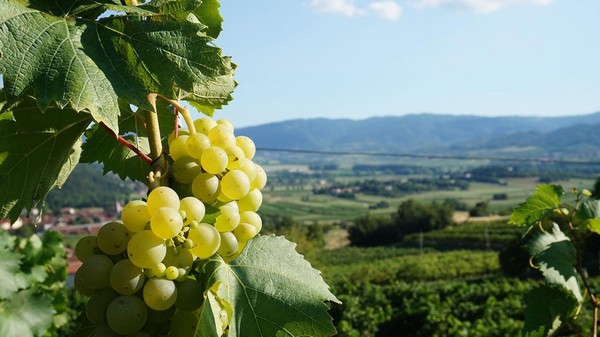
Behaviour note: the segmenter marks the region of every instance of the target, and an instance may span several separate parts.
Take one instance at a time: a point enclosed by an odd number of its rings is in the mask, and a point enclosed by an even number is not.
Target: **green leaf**
[[[43,6],[28,5],[19,0],[0,0],[0,71],[4,76],[5,90],[10,102],[14,102],[33,88],[39,107],[42,111],[54,102],[61,108],[69,106],[78,111],[89,111],[96,122],[102,122],[117,133],[118,97],[144,109],[152,109],[146,98],[149,93],[157,93],[170,98],[185,98],[207,105],[221,106],[229,101],[235,85],[232,77],[234,68],[229,59],[221,56],[221,50],[212,45],[212,38],[202,32],[207,26],[200,22],[193,22],[178,15],[162,15],[160,7],[146,6],[145,10],[157,15],[141,15],[111,16],[95,20],[72,14],[60,16]],[[186,9],[191,12],[195,7]]]
[[[48,328],[52,325],[54,312],[51,301],[47,298],[36,294],[33,291],[27,290],[13,294],[7,301],[0,301],[0,336],[9,336],[30,337],[39,336],[45,333]]]
[[[127,178],[143,182],[147,180],[151,167],[145,162],[135,153],[131,150],[118,142],[115,137],[99,126],[95,125],[86,132],[86,141],[83,146],[83,153],[81,161],[87,163],[99,162],[103,164],[104,174],[111,172],[117,173],[123,181]],[[123,137],[135,146],[141,151],[145,153],[150,153],[149,145],[147,137],[137,137],[134,135],[128,135]]]
[[[200,310],[199,322],[196,331],[196,336],[222,336],[224,332],[225,328],[222,323],[220,314],[222,310],[226,310],[231,315],[231,307],[225,308],[218,300],[215,292],[219,287],[220,283],[218,281],[210,290],[206,292],[203,305]]]
[[[580,303],[582,300],[582,296],[579,284],[577,271],[575,267],[576,261],[576,250],[569,238],[562,232],[557,224],[553,224],[552,229],[538,234],[532,238],[525,244],[525,248],[534,258],[535,265],[538,265],[546,281],[550,284],[560,286],[569,291]]]
[[[220,5],[218,0],[203,0],[200,7],[197,8],[193,13],[197,16],[199,20],[207,26],[206,33],[209,36],[216,39],[219,35],[222,30],[222,25],[223,19],[219,12]]]
[[[582,225],[589,230],[598,234],[600,234],[600,200],[589,199],[582,202],[577,210],[574,217],[573,222],[578,227]]]
[[[116,137],[108,130],[96,125],[86,131],[86,141],[83,145],[83,150],[80,162],[91,163],[98,162],[103,164],[104,173],[115,172],[123,181],[127,178],[145,183],[152,167],[130,149],[117,141]],[[134,112],[125,102],[121,101],[121,115],[119,119],[119,129],[125,139],[142,152],[148,154],[150,149],[143,118],[138,112]],[[161,135],[166,145],[166,139],[174,126],[174,115],[163,101],[159,100],[157,106]]]
[[[559,207],[560,203],[560,197],[565,193],[561,186],[546,184],[542,184],[537,187],[536,192],[523,203],[518,206],[513,212],[509,221],[509,223],[521,226],[530,226],[541,220],[546,215],[550,212]]]
[[[0,302],[7,297],[21,288],[25,286],[23,283],[21,278],[16,278],[15,275],[20,272],[20,255],[16,253],[5,250],[0,249],[0,280],[3,280],[0,283]]]
[[[42,201],[46,195],[51,189],[56,187],[60,188],[79,161],[81,136],[91,120],[88,114],[54,108],[49,108],[44,114],[38,109],[34,100],[27,98],[11,109],[15,119],[0,119],[0,187],[0,219],[8,217],[15,222],[23,208],[30,209],[38,202]]]
[[[214,258],[207,262],[202,271],[209,276],[206,284],[210,286],[218,282],[217,298],[231,305],[232,315],[229,320],[228,336],[335,336],[336,331],[327,312],[328,308],[324,301],[338,301],[322,278],[319,272],[315,269],[295,251],[295,245],[282,237],[266,236],[259,236],[250,241],[239,257],[228,264],[218,257]]]
[[[595,234],[600,234],[600,219],[590,219],[585,222],[585,226],[592,232],[597,233]]]
[[[556,287],[546,286],[541,286],[530,291],[525,297],[526,307],[524,311],[525,321],[521,336],[525,337],[544,337],[554,335],[558,330],[565,319],[573,316],[578,304],[577,300],[562,289]]]

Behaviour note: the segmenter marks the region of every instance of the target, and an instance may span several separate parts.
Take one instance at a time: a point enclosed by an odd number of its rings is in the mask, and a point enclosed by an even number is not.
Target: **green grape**
[[[219,179],[215,175],[208,173],[202,173],[196,177],[192,183],[192,192],[195,197],[201,201],[205,203],[211,203],[216,200],[219,194],[220,190],[219,184],[220,186]]]
[[[236,237],[239,243],[248,241],[258,234],[256,227],[250,224],[241,222],[233,231],[233,233]]]
[[[151,275],[154,277],[163,277],[167,267],[166,266],[163,262],[160,263],[150,269],[151,271]],[[167,256],[168,254],[169,249],[167,247]]]
[[[222,203],[228,203],[232,201],[234,201],[223,194],[222,190],[220,190],[220,192],[217,198],[218,201]]]
[[[196,159],[201,159],[202,152],[206,149],[211,146],[208,136],[201,132],[197,132],[189,137],[186,142],[186,148],[189,155],[190,156]]]
[[[169,134],[168,139],[168,146],[171,147],[171,144],[172,142],[175,138],[175,132],[174,130]],[[187,135],[189,136],[189,130],[179,128],[178,131],[178,136],[182,136]]]
[[[176,180],[180,182],[185,184],[189,184],[193,181],[196,176],[202,172],[202,170],[198,162],[193,158],[189,156],[183,156],[174,161],[172,168],[172,173]]]
[[[80,267],[76,272],[73,279],[75,288],[79,293],[87,296],[91,296],[93,295],[95,290],[89,287],[82,278],[81,273],[82,269]]]
[[[143,269],[135,265],[129,259],[125,259],[115,263],[110,273],[110,284],[113,289],[120,294],[125,295],[133,294],[142,288],[145,280]]]
[[[172,141],[170,145],[169,144],[170,156],[174,159],[172,160],[176,160],[184,156],[189,156],[186,146],[186,142],[189,137],[188,135],[180,135]]]
[[[129,258],[133,264],[142,268],[151,268],[155,266],[163,260],[166,254],[166,249],[165,240],[154,235],[151,230],[144,230],[133,235],[129,242],[127,250]]]
[[[240,222],[240,215],[238,206],[234,201],[220,207],[221,214],[216,217],[215,225],[216,229],[220,232],[226,232],[231,231],[237,227]]]
[[[214,174],[219,174],[225,170],[227,166],[228,162],[228,157],[226,152],[222,148],[214,146],[211,146],[203,151],[200,162],[202,167],[206,172]]]
[[[110,302],[119,296],[113,289],[108,288],[104,288],[96,291],[90,298],[87,302],[85,306],[85,313],[88,320],[94,324],[97,325],[105,324],[107,319],[106,315],[106,311]]]
[[[143,298],[146,305],[152,309],[160,311],[168,309],[175,304],[177,296],[177,289],[173,281],[159,278],[154,278],[149,280],[148,280],[143,290]]]
[[[231,132],[234,132],[234,126],[232,122],[227,119],[223,118],[216,120],[217,125],[220,125],[225,126],[231,130]]]
[[[256,229],[257,233],[261,231],[263,223],[261,218],[257,213],[250,211],[243,211],[241,212],[240,213],[240,222],[248,223],[249,224],[253,225]]]
[[[166,268],[165,273],[165,277],[169,280],[175,280],[178,276],[179,275],[178,268],[174,266],[170,266]]]
[[[221,244],[218,250],[219,255],[224,257],[228,257],[232,256],[237,253],[239,245],[238,240],[232,232],[220,232],[221,240]]]
[[[201,259],[206,259],[210,257],[216,253],[220,245],[221,238],[216,228],[208,224],[204,223],[200,223],[195,229],[190,229],[188,236],[189,239],[193,241],[194,245],[190,250],[193,255]]]
[[[98,247],[96,239],[96,236],[90,236],[85,236],[79,239],[75,247],[74,252],[79,261],[84,262],[88,258],[94,255],[94,250]]]
[[[171,331],[169,337],[186,337],[195,336],[199,321],[200,317],[198,311],[176,311],[172,318],[170,322]]]
[[[228,160],[227,169],[231,170],[239,168],[240,165],[242,161],[246,159],[244,153],[241,148],[238,148],[240,147],[233,145],[235,146],[230,146],[224,149],[227,154],[228,158]]]
[[[178,275],[176,279],[177,281],[182,282],[187,279],[188,272],[183,268],[178,268]]]
[[[257,212],[261,205],[263,200],[262,193],[257,189],[251,189],[246,196],[237,201],[240,211],[250,211]]]
[[[180,206],[180,201],[179,197],[175,191],[168,187],[164,186],[160,186],[151,191],[148,196],[147,203],[147,208],[150,214],[153,215],[155,211],[162,207],[169,207],[178,210]]]
[[[119,334],[114,331],[106,324],[102,324],[102,325],[97,326],[92,337],[123,337],[123,335]]]
[[[133,334],[141,330],[146,323],[148,314],[146,306],[142,300],[138,297],[133,295],[123,295],[114,299],[108,306],[106,315],[107,317],[108,326],[114,331],[120,334],[125,335]]]
[[[243,151],[245,153],[245,157],[249,159],[253,158],[256,152],[256,148],[255,144],[249,137],[245,136],[237,136],[236,139],[236,145],[240,147]]]
[[[176,306],[173,306],[168,309],[159,311],[148,308],[148,324],[154,325],[158,325],[166,323],[168,323],[173,316],[176,310]]]
[[[251,182],[251,188],[260,190],[263,189],[266,184],[267,180],[267,176],[264,170],[260,165],[256,164],[257,172],[255,179]]]
[[[248,177],[250,181],[252,181],[256,178],[257,172],[257,167],[255,163],[248,159],[242,159],[244,160],[240,160],[238,165],[238,169],[244,172]]]
[[[102,226],[97,234],[97,244],[101,251],[108,255],[115,255],[123,253],[127,249],[127,245],[130,239],[130,234],[127,229],[122,223],[116,222],[111,222]]]
[[[148,211],[146,202],[141,200],[133,200],[126,204],[121,213],[121,218],[125,226],[129,231],[134,232],[138,232],[144,230],[146,226],[150,220],[150,214]]]
[[[178,210],[179,209],[175,209],[167,207],[161,207],[154,213],[151,219],[151,229],[154,234],[158,237],[164,239],[169,239],[175,237],[181,230],[183,226],[183,220]]]
[[[228,127],[224,125],[217,125],[210,130],[208,136],[212,146],[221,148],[225,148],[236,145],[236,139],[234,135],[232,130]]]
[[[167,266],[173,266],[176,268],[184,268],[186,271],[191,269],[192,265],[193,265],[194,259],[192,252],[188,249],[183,248],[179,247],[169,247],[167,250],[167,254],[163,260],[163,264]]]
[[[147,332],[143,331],[139,331],[131,335],[127,336],[128,337],[153,337]]]
[[[202,306],[203,300],[203,289],[199,282],[195,280],[189,278],[177,284],[178,292],[178,297],[175,303],[176,309],[187,311],[194,311],[198,309]]]
[[[87,259],[81,266],[78,271],[81,277],[81,281],[88,287],[92,289],[101,289],[110,286],[110,271],[113,266],[113,262],[106,255],[93,255]]]
[[[247,175],[243,171],[239,170],[231,170],[224,175],[221,181],[221,190],[224,195],[229,198],[233,200],[238,200],[244,197],[250,190],[250,181]]]
[[[201,133],[207,135],[208,135],[210,130],[218,124],[213,120],[214,119],[208,117],[204,117],[196,120],[193,122],[196,129],[197,133]]]
[[[187,197],[182,199],[181,198],[180,206],[180,210],[186,212],[186,217],[184,225],[188,225],[191,221],[201,222],[205,215],[205,207],[203,203],[198,199],[194,197]]]

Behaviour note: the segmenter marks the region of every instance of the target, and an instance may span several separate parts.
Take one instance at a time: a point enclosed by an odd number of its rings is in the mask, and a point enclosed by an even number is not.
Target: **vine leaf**
[[[97,162],[102,163],[103,167],[104,173],[113,172],[117,174],[123,181],[127,178],[143,182],[147,182],[147,177],[151,169],[150,165],[145,162],[134,152],[117,141],[116,136],[98,125],[95,125],[85,132],[86,141],[83,145],[83,150],[81,158],[81,162],[90,163]],[[122,101],[120,103],[121,114],[119,118],[119,130],[123,135],[122,137],[131,143],[139,150],[144,153],[150,153],[150,148],[143,118],[133,111],[129,105]],[[166,139],[169,133],[174,127],[174,116],[166,104],[161,101],[158,102],[158,115],[161,134],[166,144]]]
[[[66,324],[60,320],[64,318],[67,304],[65,296],[62,291],[66,277],[66,264],[64,248],[62,244],[62,238],[58,232],[46,232],[41,238],[34,234],[27,238],[11,236],[5,231],[0,231],[0,276],[3,280],[0,284],[0,336],[20,336],[29,337],[45,335],[56,335],[56,327]]]
[[[582,302],[582,295],[577,276],[577,271],[575,267],[576,261],[576,250],[569,238],[561,231],[558,225],[554,223],[552,228],[548,231],[541,232],[528,241],[525,245],[525,249],[534,257],[534,261],[539,267],[547,283],[562,287],[570,293],[578,302]]]
[[[511,216],[509,223],[521,226],[530,226],[541,220],[547,214],[560,206],[560,197],[564,194],[564,190],[561,186],[546,184],[542,184],[537,187],[536,192],[523,203],[518,206],[514,211]]]
[[[0,299],[6,298],[20,289],[24,287],[23,279],[15,277],[13,276],[20,271],[19,259],[20,255],[12,252],[0,250],[0,279],[4,280],[0,284]]]
[[[545,337],[554,335],[558,330],[566,318],[572,316],[577,307],[578,303],[575,298],[560,288],[548,286],[541,286],[530,291],[525,297],[526,307],[524,311],[525,319],[525,323],[522,332],[522,337]]]
[[[209,36],[216,39],[219,35],[222,30],[222,25],[223,19],[219,12],[220,5],[218,0],[203,0],[200,6],[193,12],[200,20],[202,22],[207,25],[205,32]]]
[[[209,287],[218,282],[217,298],[227,303],[232,312],[229,318],[228,336],[335,336],[336,331],[327,312],[328,308],[324,301],[340,302],[329,290],[318,271],[314,269],[295,250],[295,245],[282,237],[268,236],[258,236],[249,242],[239,257],[228,264],[217,256],[206,263],[202,271],[208,276],[207,283]]]
[[[89,114],[77,113],[72,110],[63,110],[55,108],[49,108],[44,114],[39,110],[34,100],[28,97],[12,108],[10,112],[5,112],[0,119],[0,187],[0,219],[8,217],[13,221],[17,219],[24,208],[30,209],[43,199],[50,190],[56,187],[60,188],[79,160],[80,152],[81,136],[91,121]]]
[[[595,200],[589,199],[582,202],[579,207],[575,214],[574,223],[577,224],[582,224],[586,228],[595,233],[600,234],[600,200]]]
[[[202,31],[208,27],[197,20],[188,20],[185,13],[191,14],[200,5],[199,1],[190,0],[186,2],[197,6],[184,6],[186,11],[170,15],[161,15],[164,8],[150,4],[144,8],[148,13],[155,11],[156,15],[130,14],[91,19],[72,14],[57,15],[55,6],[37,6],[38,2],[27,3],[19,0],[0,0],[0,71],[3,75],[6,92],[9,102],[14,102],[33,89],[40,110],[45,111],[52,103],[61,108],[70,107],[76,111],[88,111],[96,122],[103,123],[117,133],[118,98],[145,109],[152,109],[146,98],[149,93],[157,93],[167,97],[178,98],[184,97],[202,104],[219,107],[231,100],[231,93],[236,86],[232,76],[234,67],[228,58],[221,56],[221,50],[210,43],[214,40]]]
[[[31,290],[25,290],[14,294],[4,301],[0,303],[2,310],[0,310],[0,336],[10,336],[31,337],[43,335],[52,323],[54,311],[51,303],[49,299],[36,294]]]

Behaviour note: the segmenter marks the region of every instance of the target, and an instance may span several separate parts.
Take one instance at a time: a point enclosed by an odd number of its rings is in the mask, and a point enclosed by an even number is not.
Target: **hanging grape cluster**
[[[218,254],[228,262],[241,253],[247,242],[259,233],[262,227],[262,220],[256,212],[262,203],[261,189],[265,186],[267,177],[262,167],[252,161],[256,150],[252,140],[244,136],[235,136],[230,122],[224,119],[216,121],[210,118],[202,118],[194,121],[195,131],[179,130],[178,134],[169,136],[169,150],[172,161],[172,175],[187,196],[181,198],[175,190],[165,186],[157,187],[150,192],[146,200],[132,200],[122,209],[121,220],[105,224],[95,236],[85,236],[76,244],[75,255],[83,263],[75,276],[75,285],[80,293],[91,296],[86,305],[86,319],[94,325],[98,336],[158,336],[170,330],[170,336],[192,336],[198,321],[198,309],[202,306],[204,290],[193,271],[199,262]]]

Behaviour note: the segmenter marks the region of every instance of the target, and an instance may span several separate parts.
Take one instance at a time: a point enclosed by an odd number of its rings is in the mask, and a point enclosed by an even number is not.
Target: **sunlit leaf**
[[[559,207],[560,203],[560,198],[564,193],[563,187],[559,186],[547,184],[543,184],[538,186],[534,194],[528,198],[526,202],[519,205],[513,212],[509,221],[509,223],[521,226],[532,225],[541,220],[548,213]]]
[[[203,272],[210,276],[206,284],[220,283],[216,295],[232,307],[232,316],[229,320],[228,336],[334,336],[336,331],[327,312],[328,308],[324,301],[337,301],[336,297],[330,292],[319,272],[315,269],[295,251],[295,245],[281,237],[267,236],[259,236],[250,241],[240,256],[229,264],[218,258],[214,258],[205,265]]]

